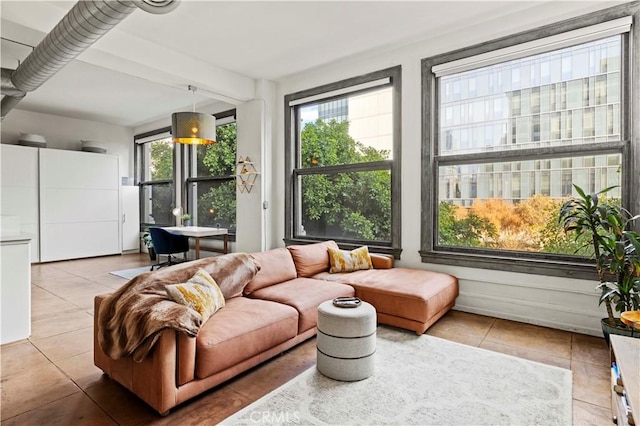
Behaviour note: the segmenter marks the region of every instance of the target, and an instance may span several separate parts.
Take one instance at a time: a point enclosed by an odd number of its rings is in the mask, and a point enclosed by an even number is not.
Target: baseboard
[[[484,309],[477,309],[472,307],[460,306],[456,305],[453,310],[487,316],[530,324],[572,332],[599,337],[603,337],[601,328],[596,329],[552,322],[542,320],[535,318],[489,311]]]
[[[547,305],[528,301],[503,298],[495,296],[480,294],[461,293],[454,309],[460,311],[515,321],[573,332],[595,336],[603,337],[599,323],[602,316],[598,311],[586,311],[578,309],[569,309],[554,305]],[[469,299],[478,302],[469,304]]]

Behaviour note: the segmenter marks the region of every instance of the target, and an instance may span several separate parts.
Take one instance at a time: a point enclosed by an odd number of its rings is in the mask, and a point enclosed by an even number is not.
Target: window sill
[[[577,262],[556,260],[514,257],[509,257],[501,254],[492,256],[468,253],[437,251],[430,251],[420,250],[420,254],[423,263],[430,263],[484,269],[548,276],[555,276],[567,278],[597,280],[597,273],[593,264]]]
[[[373,253],[389,254],[394,256],[394,259],[399,260],[401,256],[402,249],[385,246],[376,245],[369,242],[348,242],[336,241],[340,249],[347,250],[352,250],[365,245],[367,246],[369,251]],[[286,245],[298,245],[311,244],[331,240],[330,238],[326,239],[318,239],[287,238],[283,239]]]

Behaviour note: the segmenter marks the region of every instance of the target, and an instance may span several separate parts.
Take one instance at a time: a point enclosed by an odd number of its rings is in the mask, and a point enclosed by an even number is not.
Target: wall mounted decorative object
[[[256,181],[259,174],[254,164],[249,157],[239,157],[237,165],[236,179],[237,185],[241,193],[245,192],[250,193]]]

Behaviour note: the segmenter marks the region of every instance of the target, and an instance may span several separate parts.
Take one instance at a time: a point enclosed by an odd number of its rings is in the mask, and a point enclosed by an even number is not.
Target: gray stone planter
[[[619,318],[615,318],[615,325],[610,324],[608,318],[601,318],[601,325],[605,339],[609,346],[609,335],[611,334],[620,335],[637,338],[640,338],[640,330],[635,330],[622,323]]]

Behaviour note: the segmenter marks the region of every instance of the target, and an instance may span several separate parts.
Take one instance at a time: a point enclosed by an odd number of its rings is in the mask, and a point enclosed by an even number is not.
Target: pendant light
[[[193,112],[178,112],[172,114],[172,124],[171,129],[173,142],[178,143],[195,145],[212,144],[216,142],[216,124],[215,117],[209,114],[199,113],[195,112],[195,97],[196,87],[189,85],[188,88],[194,95]]]

